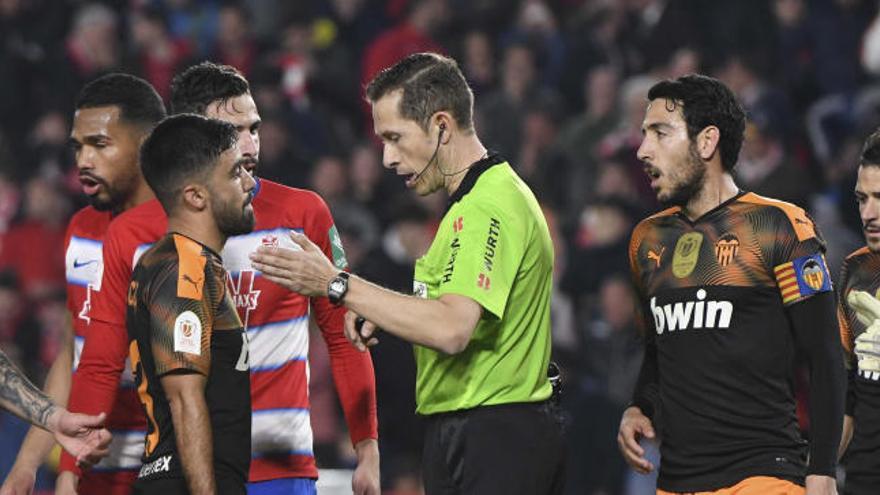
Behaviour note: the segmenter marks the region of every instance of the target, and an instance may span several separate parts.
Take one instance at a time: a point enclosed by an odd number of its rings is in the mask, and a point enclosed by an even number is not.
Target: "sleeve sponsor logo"
[[[820,252],[810,255],[804,256],[778,266],[774,268],[774,273],[784,304],[790,304],[819,293],[831,291],[832,287],[831,280],[824,257]]]
[[[500,233],[501,222],[495,218],[491,218],[488,230],[488,234],[486,244],[484,255],[484,267],[487,272],[491,272],[493,268],[494,259],[498,245],[498,241]]]
[[[185,311],[176,318],[174,325],[174,351],[187,353],[197,355],[201,355],[201,345],[202,323],[195,313],[191,311]]]
[[[441,279],[441,283],[449,283],[452,279],[453,274],[458,253],[461,246],[458,236],[450,243],[450,255]]]
[[[348,265],[341,238],[334,223],[330,228],[328,232],[328,237],[330,241],[333,260],[336,267],[340,269],[345,269]]]
[[[487,291],[490,290],[490,282],[491,284],[490,278],[486,275],[482,273],[481,273],[478,278],[477,282],[477,286]]]

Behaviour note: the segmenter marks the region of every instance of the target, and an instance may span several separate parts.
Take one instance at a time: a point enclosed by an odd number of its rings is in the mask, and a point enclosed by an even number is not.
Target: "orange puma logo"
[[[665,250],[665,246],[661,246],[659,254],[654,251],[655,250],[649,249],[647,254],[648,260],[654,260],[656,263],[656,267],[660,268],[659,267],[661,262],[661,258]]]

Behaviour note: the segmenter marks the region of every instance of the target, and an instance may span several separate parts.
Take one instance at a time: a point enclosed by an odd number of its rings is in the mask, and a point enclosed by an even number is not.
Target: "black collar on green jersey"
[[[480,176],[491,167],[506,162],[497,152],[489,151],[487,156],[472,164],[469,168],[465,176],[456,191],[450,197],[447,204],[446,212],[457,202],[463,198],[473,187]]]

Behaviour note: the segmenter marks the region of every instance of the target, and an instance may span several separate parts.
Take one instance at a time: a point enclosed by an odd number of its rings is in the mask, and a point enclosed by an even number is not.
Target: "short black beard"
[[[688,172],[685,177],[685,182],[677,185],[677,187],[668,198],[664,200],[660,200],[661,206],[666,207],[677,206],[684,207],[694,196],[698,194],[705,184],[706,167],[699,156],[693,144],[690,144],[688,151]]]
[[[228,238],[233,236],[246,234],[252,232],[255,226],[255,217],[252,210],[246,210],[242,209],[239,214],[222,214],[215,217],[215,221],[220,232]]]
[[[103,212],[106,211],[110,211],[116,213],[121,209],[125,201],[124,196],[118,191],[111,187],[107,184],[103,183],[108,199],[105,200],[99,199],[100,194],[93,195],[88,197],[88,202],[95,210]]]

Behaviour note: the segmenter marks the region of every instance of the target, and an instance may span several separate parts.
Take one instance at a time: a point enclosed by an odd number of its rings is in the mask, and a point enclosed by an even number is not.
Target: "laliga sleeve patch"
[[[202,323],[196,314],[191,311],[185,311],[176,318],[174,325],[174,351],[187,353],[197,355],[201,355],[201,345]]]
[[[335,266],[340,269],[345,269],[348,265],[341,238],[334,223],[328,231],[328,237],[330,241],[333,260]]]
[[[774,268],[774,272],[784,305],[789,305],[822,292],[828,292],[832,290],[831,280],[824,256],[820,252],[810,255],[804,256],[778,266]]]

